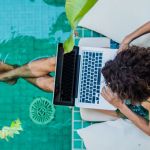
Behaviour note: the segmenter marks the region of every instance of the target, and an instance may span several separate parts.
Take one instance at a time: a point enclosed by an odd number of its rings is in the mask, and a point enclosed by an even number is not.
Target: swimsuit
[[[139,116],[140,116],[147,120],[148,122],[150,120],[149,115],[149,111],[143,107],[143,106],[138,104],[136,105],[132,105],[130,101],[128,100],[126,100],[125,103],[130,110]],[[121,113],[119,109],[116,110],[116,111],[119,117],[126,119],[128,118],[123,114]]]

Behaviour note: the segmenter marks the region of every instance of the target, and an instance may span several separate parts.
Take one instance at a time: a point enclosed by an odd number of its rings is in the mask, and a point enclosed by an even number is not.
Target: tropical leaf
[[[92,7],[97,1],[98,0],[66,0],[66,6],[65,4],[66,13],[68,20],[73,30],[74,29],[75,29],[77,25],[82,18]]]
[[[63,45],[65,52],[66,53],[71,51],[74,45],[74,37],[73,33],[72,33],[69,38],[65,41]]]
[[[14,121],[13,121],[10,126],[11,127],[5,126],[3,127],[1,131],[0,129],[0,139],[6,139],[4,140],[8,141],[8,137],[9,137],[13,138],[15,134],[20,134],[19,130],[20,131],[23,131],[20,120],[18,119]]]
[[[79,22],[82,18],[93,6],[97,1],[98,0],[66,0],[66,6],[65,4],[66,13],[67,17],[73,31],[72,33],[73,33],[77,26]],[[74,45],[74,40],[72,36],[72,35],[64,42],[64,46],[65,52],[68,52],[72,50]]]

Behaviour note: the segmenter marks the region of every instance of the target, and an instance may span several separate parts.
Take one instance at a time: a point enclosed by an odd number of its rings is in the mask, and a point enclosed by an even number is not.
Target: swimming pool
[[[40,57],[54,56],[56,53],[56,44],[59,42],[63,42],[68,36],[70,32],[70,28],[66,19],[64,8],[64,0],[57,0],[59,1],[51,0],[12,0],[6,0],[4,1],[0,1],[0,46],[0,60],[10,64],[16,64],[21,65]],[[4,140],[0,140],[0,149],[7,150],[71,150],[71,109],[67,107],[55,107],[54,117],[51,121],[38,123],[39,120],[34,121],[31,116],[30,108],[34,101],[36,101],[40,98],[41,99],[47,99],[50,103],[53,95],[42,91],[22,79],[19,79],[16,85],[11,86],[5,83],[0,82],[0,129],[4,126],[8,126],[12,121],[18,118],[22,121],[23,132],[19,135],[15,135],[13,139],[10,138],[8,142]],[[40,114],[41,116],[44,110],[40,108]]]

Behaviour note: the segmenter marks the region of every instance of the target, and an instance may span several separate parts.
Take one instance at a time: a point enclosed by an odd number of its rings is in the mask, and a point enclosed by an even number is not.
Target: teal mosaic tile
[[[80,28],[76,30],[78,34],[78,37],[82,37],[83,33],[83,30]]]
[[[77,120],[81,120],[81,116],[79,112],[74,112],[74,118]]]
[[[92,37],[101,37],[103,35],[98,34],[100,33],[94,32],[93,33]]]
[[[76,131],[74,131],[74,139],[80,139],[80,137]]]
[[[83,126],[84,128],[87,127],[92,124],[91,122],[83,121]]]
[[[80,109],[78,107],[74,107],[74,111],[79,111]]]
[[[79,39],[76,39],[75,42],[76,47],[77,46],[79,42]]]
[[[89,30],[85,29],[83,33],[83,36],[86,37],[90,37],[94,34]]]
[[[82,128],[82,121],[80,120],[81,121],[75,120],[74,124],[74,128],[75,130],[78,129]]]
[[[78,141],[74,141],[74,148],[79,149],[80,148],[81,150],[82,146],[82,142],[80,140]]]

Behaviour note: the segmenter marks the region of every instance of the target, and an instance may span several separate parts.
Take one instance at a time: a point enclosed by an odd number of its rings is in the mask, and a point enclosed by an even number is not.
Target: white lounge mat
[[[120,43],[125,36],[130,33],[137,29],[140,26],[149,21],[150,21],[150,0],[98,0],[98,1],[90,11],[86,14],[84,18],[80,21],[79,26],[87,28],[95,31],[99,33],[103,34],[108,37],[115,41]],[[140,46],[150,47],[150,34],[147,34],[134,41],[133,44]]]

